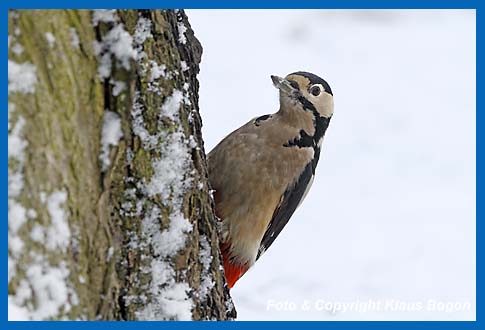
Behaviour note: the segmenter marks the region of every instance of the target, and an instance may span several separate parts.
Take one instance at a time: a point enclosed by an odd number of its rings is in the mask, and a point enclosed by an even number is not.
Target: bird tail
[[[232,288],[237,281],[250,267],[246,264],[239,264],[231,261],[230,252],[230,243],[220,243],[220,247],[223,259],[223,265],[225,273],[226,281],[228,284],[229,288]]]

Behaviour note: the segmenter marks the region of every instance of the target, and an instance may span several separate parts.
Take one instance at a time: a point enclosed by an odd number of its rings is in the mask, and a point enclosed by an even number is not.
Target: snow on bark
[[[126,307],[136,303],[133,316],[140,320],[191,320],[194,303],[190,295],[192,289],[188,283],[180,279],[180,273],[174,269],[173,258],[186,247],[186,238],[193,232],[193,226],[184,215],[183,204],[185,194],[193,185],[192,173],[194,169],[191,156],[193,141],[185,136],[180,124],[180,113],[183,104],[187,102],[186,90],[173,89],[169,95],[164,97],[159,109],[149,109],[150,113],[156,113],[156,123],[144,121],[148,111],[145,101],[150,93],[161,100],[163,94],[159,84],[161,78],[167,79],[178,76],[179,72],[168,70],[166,65],[147,58],[143,43],[153,38],[151,21],[141,15],[138,17],[132,36],[127,32],[116,13],[111,11],[94,11],[93,16],[93,24],[108,23],[108,30],[94,46],[98,61],[98,70],[100,78],[105,79],[113,86],[112,95],[116,98],[120,93],[114,89],[122,83],[115,80],[113,73],[114,64],[119,69],[129,70],[134,67],[140,77],[147,77],[147,89],[142,93],[136,88],[132,97],[131,130],[141,143],[141,148],[150,155],[149,164],[151,168],[150,175],[145,174],[141,177],[126,177],[124,182],[133,182],[134,187],[125,190],[124,194],[126,198],[121,204],[120,213],[121,217],[140,221],[139,229],[125,234],[129,236],[127,246],[130,251],[137,251],[143,261],[133,283],[136,289],[123,297]],[[110,142],[119,141],[118,127],[112,119],[103,125],[101,158],[104,169],[109,165],[108,155]],[[127,166],[131,164],[133,153],[128,146],[126,153]],[[146,275],[150,276],[148,282],[140,279]]]
[[[170,258],[184,248],[187,234],[192,231],[192,226],[183,214],[182,206],[184,193],[192,186],[192,179],[183,175],[193,170],[190,152],[190,142],[179,128],[173,133],[163,129],[162,118],[169,118],[175,123],[179,120],[178,116],[182,100],[182,92],[175,90],[171,96],[167,97],[159,111],[160,130],[154,134],[150,134],[146,128],[143,118],[144,107],[135,96],[132,113],[132,131],[140,138],[146,150],[156,150],[161,156],[152,160],[153,174],[149,181],[145,182],[141,190],[148,200],[156,196],[160,197],[164,206],[171,209],[169,216],[169,227],[165,230],[161,230],[160,217],[160,209],[155,205],[151,205],[147,214],[142,220],[142,232],[140,238],[136,238],[136,242],[142,242],[149,245],[153,251],[153,258],[149,267],[143,271],[152,275],[148,292],[150,296],[149,300],[144,309],[136,312],[136,317],[141,320],[160,319],[190,320],[193,302],[188,294],[191,290],[187,283],[175,281],[175,272],[170,262]],[[132,297],[127,300],[136,298]]]
[[[36,81],[36,70],[35,66],[27,62],[19,64],[13,61],[8,60],[8,92],[32,93],[34,92],[34,88]]]
[[[9,116],[8,151],[8,275],[9,284],[20,269],[24,275],[18,284],[14,294],[8,294],[8,320],[40,320],[61,317],[70,311],[71,307],[77,304],[77,296],[70,284],[68,279],[70,272],[64,261],[57,262],[50,260],[41,252],[36,250],[25,251],[25,237],[41,242],[49,250],[54,250],[58,252],[66,252],[70,241],[70,231],[68,221],[68,215],[63,207],[68,195],[65,191],[55,191],[46,198],[45,203],[50,222],[45,228],[37,225],[33,227],[29,235],[22,237],[19,233],[30,220],[38,216],[35,210],[26,208],[22,203],[22,196],[24,185],[24,178],[25,156],[28,143],[24,136],[29,133],[25,130],[26,121],[24,117],[15,113],[15,104],[11,99],[19,93],[26,97],[30,97],[34,93],[37,80],[35,66],[27,62],[20,64],[8,59],[8,87],[9,97],[8,112]],[[55,40],[52,34],[45,34],[50,47],[54,46]],[[30,262],[20,264],[18,259],[28,253]],[[10,122],[14,116],[15,122]]]
[[[111,11],[95,11],[93,15],[93,25],[97,25],[101,22],[113,22],[114,26],[110,29],[108,33],[103,36],[101,41],[95,41],[93,47],[95,54],[98,58],[98,74],[101,79],[108,78],[110,77],[112,69],[112,60],[114,57],[116,65],[122,67],[126,70],[130,70],[131,67],[130,62],[137,54],[133,46],[133,38],[125,29],[123,24],[118,22],[118,18],[115,12]]]
[[[211,250],[211,247],[207,238],[205,235],[200,235],[200,244],[201,248],[199,256],[199,261],[202,265],[201,280],[201,285],[198,291],[198,296],[201,301],[205,301],[210,293],[215,284],[210,269],[213,258]]]
[[[100,159],[102,167],[102,171],[106,171],[106,170],[112,162],[109,157],[110,147],[117,146],[122,136],[121,123],[121,119],[119,115],[114,112],[110,111],[105,111],[103,117],[103,123],[101,137],[101,148]],[[120,94],[118,93],[116,96]]]
[[[178,35],[178,41],[182,44],[186,44],[187,40],[185,33],[187,32],[187,28],[183,22],[179,22],[177,23]],[[180,10],[176,10],[176,13],[180,12],[178,11]]]

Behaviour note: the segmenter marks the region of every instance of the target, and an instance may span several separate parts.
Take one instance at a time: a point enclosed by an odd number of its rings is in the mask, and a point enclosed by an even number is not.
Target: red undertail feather
[[[247,264],[242,265],[237,263],[233,263],[230,259],[230,243],[224,243],[219,245],[220,247],[223,259],[223,265],[225,273],[226,280],[228,284],[229,288],[232,288],[237,281],[249,268]]]

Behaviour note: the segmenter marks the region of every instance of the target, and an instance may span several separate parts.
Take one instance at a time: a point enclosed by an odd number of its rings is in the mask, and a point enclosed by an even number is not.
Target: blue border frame
[[[477,78],[476,85],[477,96],[476,129],[477,146],[476,161],[476,213],[477,217],[476,232],[477,261],[476,266],[477,289],[476,302],[477,321],[342,321],[255,322],[166,322],[162,324],[158,322],[107,322],[103,321],[83,322],[8,322],[7,295],[7,256],[8,244],[6,239],[2,246],[1,260],[4,266],[0,272],[5,281],[1,289],[4,298],[0,300],[3,312],[0,324],[0,329],[18,329],[47,328],[58,329],[66,327],[71,329],[84,328],[98,329],[109,327],[121,329],[139,327],[146,329],[158,329],[163,326],[174,329],[185,328],[199,328],[218,327],[222,328],[237,327],[249,329],[256,327],[274,327],[280,329],[293,329],[299,326],[310,330],[319,328],[334,329],[360,328],[367,329],[386,329],[390,328],[403,329],[478,329],[481,324],[482,314],[481,302],[482,290],[479,279],[482,272],[482,265],[477,256],[481,256],[482,244],[478,238],[483,234],[482,224],[477,220],[481,217],[481,184],[482,178],[479,171],[482,160],[480,149],[483,135],[479,129],[483,120],[482,92],[480,54],[483,54],[481,36],[483,36],[480,11],[480,4],[478,0],[451,1],[415,0],[410,1],[398,0],[393,1],[373,0],[360,1],[354,0],[334,0],[318,3],[314,1],[304,0],[293,1],[259,0],[234,1],[230,3],[223,0],[207,0],[203,1],[185,0],[153,1],[139,0],[135,1],[121,0],[117,1],[93,0],[71,2],[56,0],[39,1],[25,0],[4,0],[0,3],[2,16],[1,33],[4,41],[1,46],[2,59],[8,59],[7,37],[8,33],[8,9],[39,9],[70,8],[83,9],[106,8],[141,8],[148,9],[171,8],[184,8],[189,9],[210,8],[239,9],[243,8],[272,9],[278,8],[295,9],[315,9],[319,8],[338,9],[476,9],[477,54],[476,59]],[[4,131],[5,137],[0,144],[0,151],[6,161],[0,162],[3,186],[0,192],[1,207],[5,218],[3,222],[4,238],[6,238],[8,230],[8,132]],[[8,81],[5,76],[1,94],[5,108],[8,97],[7,87]],[[1,123],[7,127],[8,119],[7,110],[0,113]],[[7,75],[8,69],[4,62],[4,74]]]

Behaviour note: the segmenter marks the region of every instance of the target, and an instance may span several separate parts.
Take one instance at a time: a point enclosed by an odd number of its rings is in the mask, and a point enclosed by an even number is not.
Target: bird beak
[[[271,78],[275,87],[281,91],[285,93],[290,95],[296,91],[297,90],[293,87],[291,85],[289,81],[283,78],[273,75],[271,75]]]

